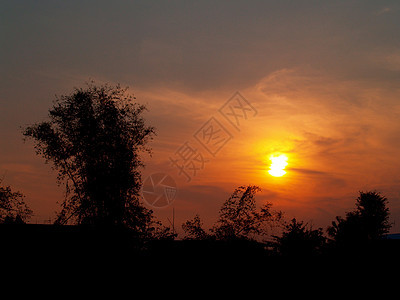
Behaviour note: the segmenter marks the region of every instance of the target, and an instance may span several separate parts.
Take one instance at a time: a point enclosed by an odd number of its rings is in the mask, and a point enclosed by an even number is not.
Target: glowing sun
[[[269,159],[270,159],[271,163],[270,168],[268,172],[271,175],[275,177],[280,177],[286,174],[286,171],[284,171],[285,168],[288,164],[288,158],[286,155],[282,154],[278,155],[271,155]]]

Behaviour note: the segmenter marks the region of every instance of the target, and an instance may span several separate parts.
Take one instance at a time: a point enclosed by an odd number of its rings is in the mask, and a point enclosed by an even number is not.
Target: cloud
[[[301,168],[289,167],[286,169],[288,170],[304,174],[308,175],[317,176],[326,176],[327,174],[326,172],[315,170]]]
[[[393,11],[393,9],[389,7],[384,7],[380,9],[376,12],[376,15],[382,15],[387,14]]]
[[[313,133],[307,132],[305,132],[304,135],[306,138],[317,146],[322,147],[331,147],[336,144],[340,142],[341,140],[337,138],[330,137],[326,137],[318,135]]]
[[[376,59],[380,66],[387,69],[387,70],[394,71],[400,71],[400,55],[398,52],[398,50],[394,52],[390,52],[377,57]]]

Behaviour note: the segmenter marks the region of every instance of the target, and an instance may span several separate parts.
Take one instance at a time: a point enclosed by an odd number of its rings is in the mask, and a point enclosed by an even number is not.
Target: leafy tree
[[[31,217],[33,212],[27,205],[24,201],[24,195],[19,192],[13,192],[10,186],[0,186],[0,223],[24,223]]]
[[[252,239],[258,236],[265,235],[268,231],[268,227],[272,226],[282,218],[282,212],[271,211],[272,203],[267,203],[262,206],[258,212],[255,199],[255,194],[261,190],[258,186],[241,186],[237,188],[225,203],[221,206],[219,218],[216,224],[212,229],[217,239],[227,240],[236,239]]]
[[[342,243],[352,243],[379,239],[385,234],[389,232],[391,225],[389,222],[389,209],[387,206],[388,200],[378,192],[372,191],[368,192],[360,192],[359,196],[356,200],[356,208],[354,211],[346,213],[345,219],[337,215],[336,220],[332,222],[332,226],[328,227],[327,231],[330,237],[332,237],[335,242]]]
[[[186,235],[185,239],[203,240],[212,238],[212,236],[207,233],[203,228],[203,225],[201,221],[200,217],[197,213],[193,220],[189,220],[185,222],[182,226],[182,228],[184,231]]]
[[[152,219],[152,213],[140,204],[139,195],[141,184],[141,176],[140,169],[143,165],[139,155],[143,151],[151,151],[146,145],[154,133],[154,128],[146,125],[142,116],[145,106],[135,103],[135,98],[127,93],[127,89],[118,85],[114,87],[108,85],[96,86],[92,81],[84,88],[77,88],[69,95],[58,97],[49,113],[49,120],[35,124],[26,128],[23,133],[26,137],[33,138],[37,153],[43,156],[47,162],[52,162],[54,167],[58,172],[58,183],[65,183],[66,191],[64,200],[56,222],[62,224],[69,222],[74,222],[78,224],[91,224],[109,227],[120,226],[127,227],[140,232],[147,229]]]
[[[287,256],[292,256],[313,255],[319,253],[321,249],[324,245],[326,240],[323,234],[322,228],[314,229],[303,222],[298,222],[294,217],[289,223],[284,225],[284,231],[280,237],[274,236],[276,241],[275,245],[275,249],[281,254]]]

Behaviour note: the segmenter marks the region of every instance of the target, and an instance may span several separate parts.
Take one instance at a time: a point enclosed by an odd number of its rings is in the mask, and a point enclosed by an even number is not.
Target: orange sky
[[[263,191],[258,198],[260,202],[269,201],[277,208],[281,209],[290,217],[294,216],[324,227],[330,224],[334,217],[354,208],[355,199],[360,190],[379,190],[390,199],[390,206],[393,216],[399,208],[397,200],[399,193],[398,185],[400,165],[396,156],[398,150],[396,138],[399,128],[398,120],[399,108],[397,101],[398,91],[368,86],[358,82],[339,82],[320,74],[284,69],[267,76],[251,87],[240,92],[257,110],[257,115],[241,122],[240,132],[224,123],[234,137],[218,153],[216,157],[208,156],[209,161],[188,184],[184,175],[179,176],[179,170],[168,164],[168,160],[182,144],[188,141],[201,152],[208,153],[193,139],[193,135],[211,116],[222,119],[217,110],[231,97],[232,93],[212,95],[195,95],[175,94],[164,91],[158,92],[168,99],[174,99],[180,109],[168,113],[173,123],[181,124],[176,119],[189,115],[190,122],[183,127],[160,126],[159,135],[153,143],[154,155],[148,162],[147,175],[158,170],[171,174],[179,183],[179,188],[184,190],[174,204],[177,211],[186,217],[198,212],[202,215],[216,217],[219,206],[234,188],[240,185],[253,184],[260,186]],[[270,153],[285,153],[288,157],[287,175],[275,179],[267,173]],[[151,100],[157,97],[143,93],[143,98],[148,98],[150,111],[157,115],[157,106],[163,112],[163,99]],[[194,195],[201,188],[210,190],[209,195],[203,191],[201,196]],[[156,210],[161,214],[171,214],[171,207],[163,211]],[[347,99],[359,98],[361,102],[351,103]]]
[[[216,220],[219,207],[237,186],[251,184],[260,186],[262,191],[257,198],[259,202],[271,201],[275,208],[283,210],[288,218],[295,217],[325,228],[337,216],[353,209],[357,192],[376,189],[388,197],[394,232],[399,232],[400,202],[399,170],[400,102],[399,84],[400,76],[399,4],[395,1],[330,1],[316,3],[284,1],[203,1],[194,3],[185,1],[138,1],[134,3],[97,1],[96,8],[88,2],[70,1],[66,4],[44,1],[39,4],[25,3],[22,11],[19,3],[8,3],[1,13],[1,31],[7,43],[0,49],[1,64],[0,105],[0,174],[5,183],[24,193],[35,214],[31,222],[43,222],[54,217],[63,198],[63,189],[56,186],[56,173],[35,154],[31,142],[23,143],[20,126],[44,120],[55,95],[67,94],[90,79],[129,86],[139,102],[147,104],[146,120],[157,129],[157,136],[152,143],[153,157],[144,156],[146,163],[143,179],[156,172],[169,173],[177,183],[177,196],[171,207],[155,209],[155,214],[167,225],[173,209],[178,226],[198,212],[208,227]],[[209,160],[188,183],[168,161],[186,141]],[[231,138],[213,158],[193,136],[212,117],[225,127]],[[238,91],[258,113],[240,123],[240,132],[217,111]],[[270,153],[283,152],[289,157],[286,176],[275,178],[267,173]]]

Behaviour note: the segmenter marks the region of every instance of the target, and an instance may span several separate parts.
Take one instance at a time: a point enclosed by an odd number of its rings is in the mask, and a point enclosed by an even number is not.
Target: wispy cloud
[[[393,11],[393,9],[389,7],[384,7],[382,8],[377,11],[376,12],[377,15],[380,15],[387,14]]]

